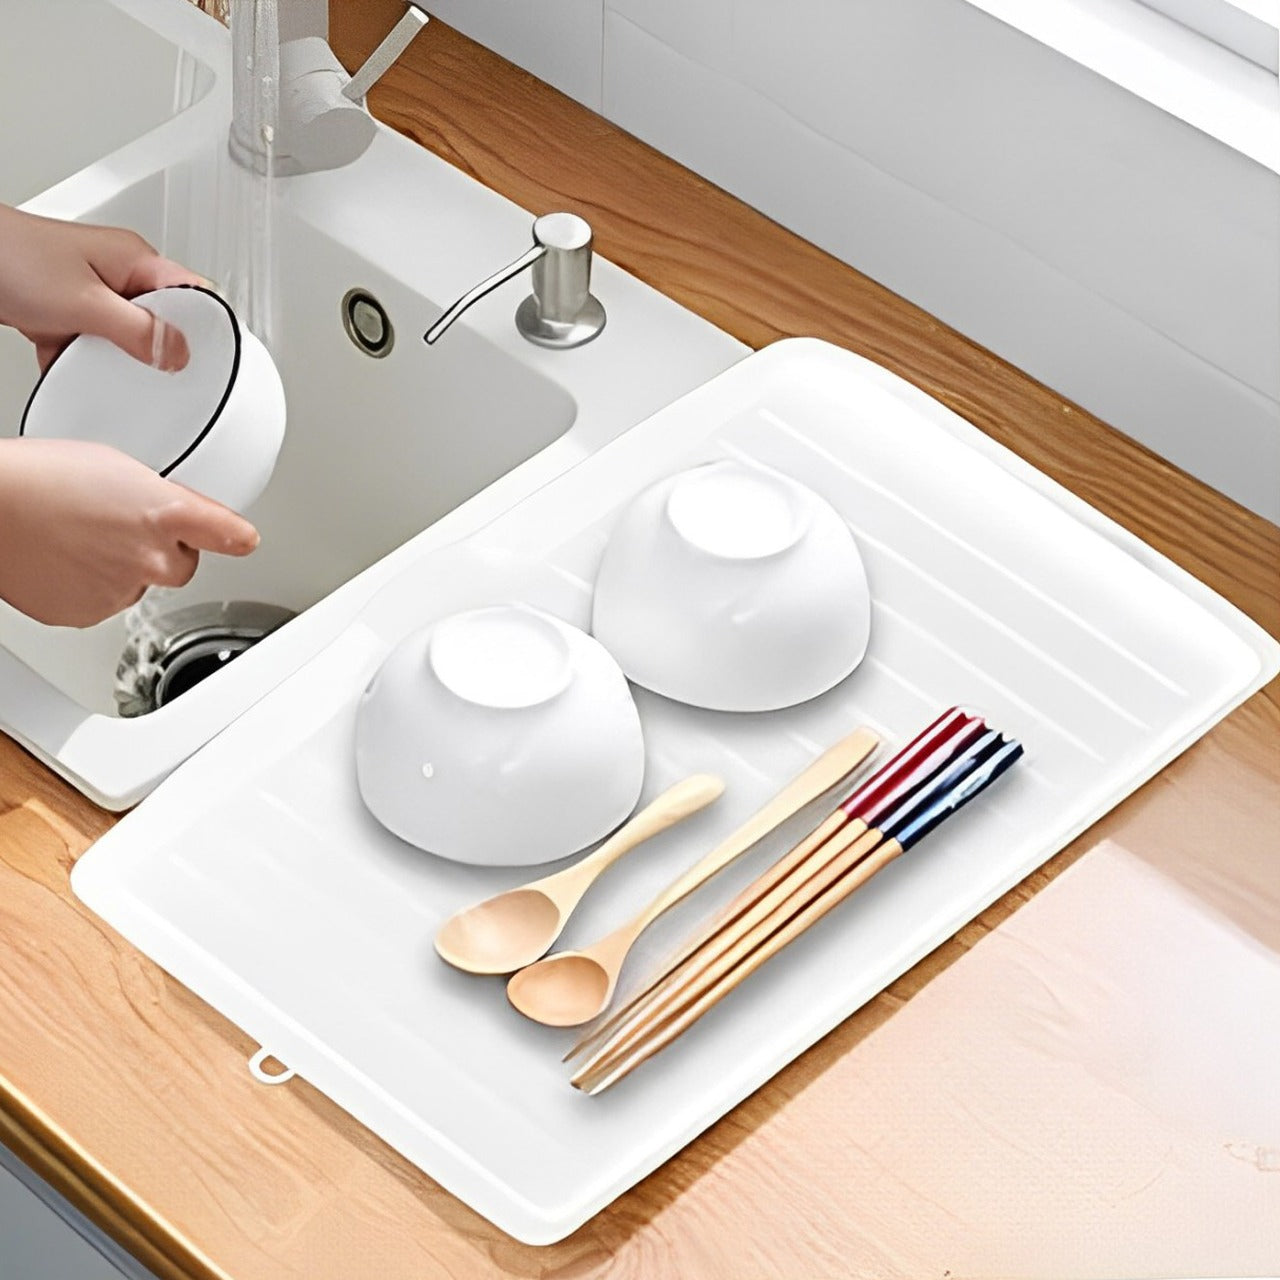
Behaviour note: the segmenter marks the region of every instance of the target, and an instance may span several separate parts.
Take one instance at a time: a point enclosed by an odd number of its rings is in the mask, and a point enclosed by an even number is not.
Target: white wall
[[[599,111],[603,55],[603,0],[435,0],[427,5],[431,13],[588,106]],[[703,0],[688,0],[695,6]]]
[[[540,0],[440,0],[439,15],[942,319],[1234,498],[1280,522],[1280,175],[962,0]]]

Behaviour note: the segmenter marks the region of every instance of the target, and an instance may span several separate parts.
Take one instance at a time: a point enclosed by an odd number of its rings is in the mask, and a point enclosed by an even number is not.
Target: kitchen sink
[[[148,140],[141,149],[153,158],[169,134],[180,136],[228,107],[209,97],[217,82],[204,52],[216,49],[216,41],[176,5],[160,7],[130,0],[4,0],[4,40],[0,42],[0,99],[5,105],[5,128],[0,133],[0,201],[17,206],[109,155],[120,153],[146,135]],[[156,131],[192,108],[194,119],[169,128],[157,139]]]
[[[471,331],[461,329],[436,351],[422,345],[418,331],[434,308],[410,289],[313,227],[282,218],[278,264],[281,275],[278,358],[286,388],[290,428],[270,487],[249,513],[263,536],[259,551],[244,559],[205,555],[194,582],[172,599],[176,608],[195,601],[262,600],[302,612],[571,430],[578,406],[564,386]],[[8,649],[53,686],[93,712],[115,715],[112,677],[125,640],[125,615],[88,629],[49,628],[0,605],[0,637]],[[386,359],[371,359],[349,339],[342,323],[342,299],[354,285],[379,302],[399,336]],[[6,404],[6,421],[18,421],[20,406]]]
[[[206,555],[193,582],[166,601],[166,610],[203,602],[258,601],[297,611],[298,616],[212,676],[148,715],[124,719],[116,713],[113,678],[127,636],[123,617],[83,630],[43,626],[0,604],[0,725],[95,801],[113,809],[133,804],[190,754],[334,639],[367,600],[408,559],[469,534],[655,411],[742,358],[742,344],[598,257],[591,284],[610,317],[601,337],[576,351],[545,350],[522,339],[512,320],[529,282],[516,278],[483,299],[433,347],[421,335],[452,299],[528,246],[533,213],[520,208],[381,125],[370,149],[343,169],[274,180],[273,236],[276,282],[271,339],[289,403],[287,439],[270,487],[248,514],[263,534],[260,549],[243,561]],[[152,73],[204,88],[185,112],[163,112],[152,128],[23,204],[33,212],[133,227],[171,256],[214,278],[223,265],[230,166],[226,151],[230,42],[226,30],[201,13],[162,0],[87,0],[75,10],[118,9],[151,51]],[[14,435],[37,371],[30,348],[17,334],[0,330],[0,429]],[[344,318],[352,292],[370,300],[395,336],[378,359],[355,342]],[[168,41],[172,57],[161,57],[153,46]]]

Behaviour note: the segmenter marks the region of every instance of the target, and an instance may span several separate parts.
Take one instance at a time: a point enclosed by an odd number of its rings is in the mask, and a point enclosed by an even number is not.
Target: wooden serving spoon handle
[[[620,828],[595,851],[572,866],[529,886],[551,894],[553,888],[577,887],[579,880],[583,891],[600,874],[618,859],[638,845],[675,825],[713,802],[723,793],[725,785],[721,778],[708,774],[695,774],[668,788]]]
[[[848,777],[878,745],[878,736],[869,729],[860,728],[822,754],[730,835],[658,895],[635,919],[637,934],[660,915],[708,880],[805,806]]]

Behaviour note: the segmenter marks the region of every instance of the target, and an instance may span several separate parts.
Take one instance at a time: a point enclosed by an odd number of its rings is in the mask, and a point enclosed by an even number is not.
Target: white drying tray
[[[924,394],[872,363],[815,340],[789,340],[755,355],[658,413],[464,542],[406,567],[332,645],[184,766],[79,860],[71,880],[78,895],[150,957],[464,1201],[521,1241],[544,1244],[563,1237],[671,1155],[1152,775],[1280,669],[1280,646],[1225,601]],[[685,773],[719,771],[729,784],[721,802],[627,858],[590,893],[562,942],[572,947],[613,926],[768,797],[819,750],[862,723],[884,735],[882,759],[951,703],[965,703],[1026,744],[1026,758],[985,797],[893,866],[751,979],[676,1045],[597,1099],[574,1092],[559,1057],[576,1036],[529,1025],[506,1004],[501,981],[459,975],[434,957],[431,937],[456,908],[530,875],[446,864],[395,840],[364,812],[355,784],[351,737],[357,696],[391,647],[409,630],[458,609],[518,598],[586,624],[591,578],[616,510],[644,485],[683,466],[729,454],[758,459],[816,488],[849,520],[866,560],[873,598],[872,645],[862,666],[826,696],[791,710],[749,716],[698,711],[638,692],[649,755],[644,801]],[[624,995],[704,917],[831,808],[823,801],[653,928],[624,976]]]

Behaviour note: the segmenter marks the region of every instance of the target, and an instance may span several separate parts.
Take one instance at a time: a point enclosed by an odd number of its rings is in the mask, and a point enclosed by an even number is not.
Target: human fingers
[[[165,371],[174,372],[186,366],[190,354],[186,339],[179,329],[104,285],[94,291],[85,316],[84,331],[106,338],[143,363]]]
[[[172,487],[179,496],[165,509],[162,519],[165,533],[194,551],[207,550],[226,555],[243,556],[250,554],[259,544],[260,538],[256,528],[239,514],[205,496],[177,484]]]
[[[38,366],[43,373],[67,344],[63,341],[51,340],[35,340],[35,346]]]
[[[177,542],[159,554],[148,575],[150,584],[173,588],[181,588],[190,582],[195,573],[199,563],[199,552],[183,542]]]
[[[95,272],[112,290],[127,298],[155,289],[180,285],[206,285],[201,277],[182,265],[158,253],[152,245],[134,231],[120,227],[94,226],[85,228],[87,260]]]
[[[65,334],[52,333],[26,326],[15,326],[16,330],[32,343],[35,350],[38,366],[43,373],[71,339]]]
[[[157,254],[153,253],[138,259],[131,272],[124,292],[130,296],[156,289],[175,286],[207,286],[207,282],[201,277],[180,264]]]

